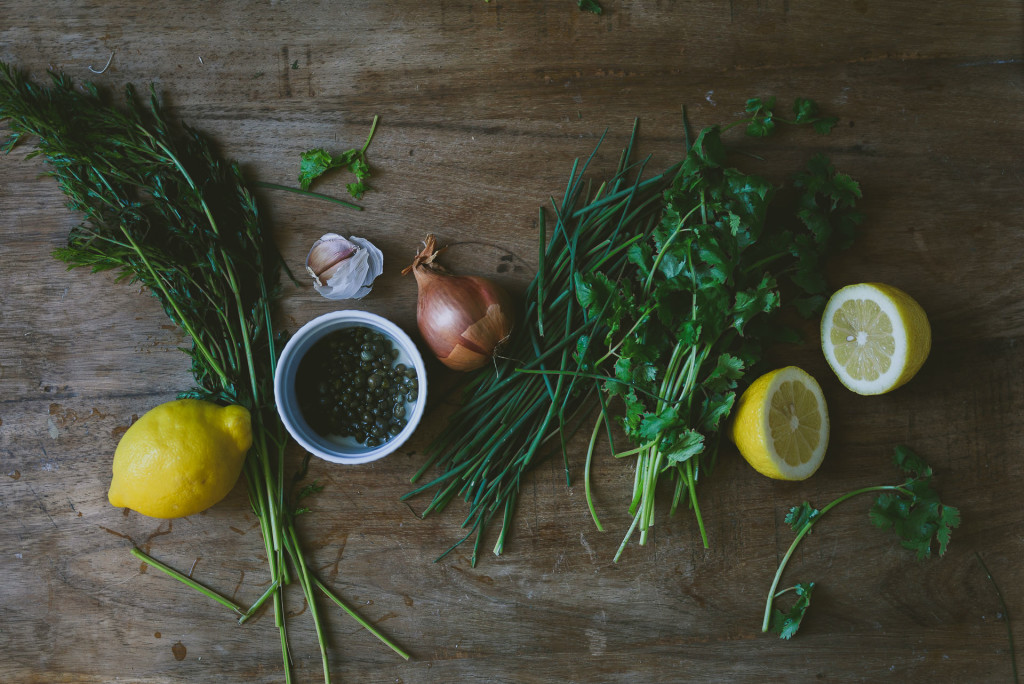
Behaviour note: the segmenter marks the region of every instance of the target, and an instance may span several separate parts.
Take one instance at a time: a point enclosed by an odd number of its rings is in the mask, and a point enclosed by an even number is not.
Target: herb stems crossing
[[[273,379],[279,341],[272,328],[271,309],[284,267],[259,214],[256,202],[238,166],[219,157],[205,137],[187,126],[173,132],[153,92],[148,109],[139,103],[130,85],[121,108],[113,105],[90,83],[77,88],[65,75],[51,72],[52,87],[40,87],[8,65],[0,61],[0,121],[8,120],[11,132],[1,148],[6,152],[28,137],[36,137],[36,150],[30,156],[41,155],[82,222],[69,232],[67,246],[54,253],[71,267],[117,271],[117,281],[141,282],[159,300],[167,316],[191,337],[190,359],[195,388],[181,395],[246,407],[252,418],[254,441],[243,468],[251,507],[260,525],[270,573],[270,588],[245,612],[229,602],[243,623],[270,599],[279,633],[285,682],[292,680],[283,588],[297,578],[315,626],[326,683],[330,681],[326,638],[314,588],[318,586],[341,606],[339,601],[316,579],[301,548],[285,480],[286,433],[273,404]],[[180,580],[184,576],[153,560],[155,566]],[[376,630],[370,630],[388,646],[408,657]],[[215,593],[197,586],[204,594],[217,598]]]

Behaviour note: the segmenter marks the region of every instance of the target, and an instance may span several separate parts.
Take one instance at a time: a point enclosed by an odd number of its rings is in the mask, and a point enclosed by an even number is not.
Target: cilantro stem
[[[320,200],[331,202],[358,211],[362,211],[363,207],[338,198],[316,192],[265,181],[255,181],[253,185],[266,188],[289,192]]]
[[[577,371],[563,370],[548,370],[538,369],[516,368],[515,373],[527,374],[569,376],[599,380],[610,382],[620,383],[632,388],[657,400],[670,404],[678,403],[682,400],[673,400],[648,391],[636,384],[612,377],[598,374]]]
[[[645,450],[653,448],[657,444],[657,440],[652,440],[632,449],[625,451],[613,453],[613,458],[621,458],[639,454],[640,453]]]
[[[593,456],[600,428],[605,418],[603,411],[596,420],[588,446],[585,463],[584,479],[585,495],[589,510],[596,527],[600,531],[605,531],[597,515],[592,497],[590,473]]]
[[[618,351],[622,346],[642,324],[646,322],[651,313],[655,310],[656,306],[652,305],[639,316],[633,326],[625,334],[621,336],[618,342],[613,346],[608,349],[609,350],[592,365],[599,366],[610,357],[617,354]]]
[[[688,490],[689,498],[697,522],[704,549],[709,549],[709,542],[705,526],[696,493],[696,479],[694,471],[693,460],[689,458],[685,463],[686,490]]]
[[[627,532],[619,546],[613,559],[613,562],[618,562],[629,540],[636,529],[642,514],[641,511],[637,511],[633,518],[633,520]]]
[[[837,498],[822,508],[818,514],[810,518],[800,529],[782,559],[773,579],[768,595],[762,626],[762,632],[767,632],[769,628],[773,603],[783,572],[798,545],[818,520],[834,507],[856,496],[866,493],[888,491],[896,491],[909,494],[905,487],[898,485],[879,485],[858,489],[847,493]]]
[[[374,115],[371,125],[371,129],[365,142],[363,146],[360,151],[360,154],[364,154],[368,148],[373,137],[378,124],[379,119],[379,115]]]
[[[644,292],[650,292],[654,276],[657,272],[660,265],[669,248],[682,232],[687,220],[699,209],[703,209],[703,203],[693,208],[678,221],[676,227],[667,240],[662,245],[652,264],[643,288]]]

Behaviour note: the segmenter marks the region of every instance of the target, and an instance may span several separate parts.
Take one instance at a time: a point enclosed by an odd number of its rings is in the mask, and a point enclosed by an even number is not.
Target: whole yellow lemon
[[[159,405],[147,412],[126,430],[116,449],[113,461],[113,475],[108,494],[109,502],[116,507],[126,507],[148,516],[158,518],[174,518],[192,515],[208,508],[222,500],[235,485],[252,442],[251,418],[248,409],[237,405],[221,406],[211,402],[193,399],[180,399]]]

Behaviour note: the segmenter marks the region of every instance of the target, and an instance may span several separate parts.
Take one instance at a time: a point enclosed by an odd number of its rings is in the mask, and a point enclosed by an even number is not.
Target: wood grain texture
[[[605,1],[602,17],[580,12],[571,0],[300,3],[15,2],[0,0],[0,58],[42,78],[51,67],[118,92],[127,83],[155,86],[172,114],[209,133],[254,179],[294,184],[299,152],[318,145],[337,151],[362,144],[374,114],[382,120],[370,151],[372,186],[360,213],[268,190],[259,195],[279,248],[297,272],[312,241],[329,230],[368,237],[385,251],[385,273],[361,305],[415,331],[415,284],[399,275],[428,231],[452,243],[451,265],[522,289],[536,265],[536,209],[562,190],[572,164],[608,132],[593,176],[611,170],[636,118],[640,119],[640,149],[657,169],[675,162],[683,150],[682,105],[695,126],[731,121],[749,96],[811,97],[842,120],[831,136],[787,135],[772,141],[739,141],[752,169],[781,179],[819,151],[861,183],[867,220],[855,247],[831,265],[831,285],[879,279],[909,290],[930,314],[935,338],[932,356],[916,380],[888,396],[859,398],[842,389],[813,345],[771,351],[782,362],[801,364],[821,381],[833,415],[832,447],[823,469],[806,483],[767,482],[727,450],[701,492],[711,546],[705,551],[691,517],[661,512],[651,541],[610,562],[628,524],[631,465],[606,458],[595,463],[596,503],[607,532],[596,532],[582,495],[582,443],[573,441],[569,488],[560,458],[544,460],[525,483],[506,553],[470,567],[467,548],[434,562],[461,534],[462,507],[420,520],[424,500],[400,502],[439,418],[429,422],[399,454],[351,469],[314,461],[310,474],[325,485],[299,529],[321,575],[344,599],[413,654],[405,663],[325,601],[333,676],[344,682],[1012,682],[1006,615],[975,554],[982,554],[1016,619],[1024,615],[1024,393],[1024,298],[1022,10],[1011,0],[970,2]],[[75,223],[54,183],[20,148],[0,161],[0,682],[272,682],[283,677],[277,631],[268,613],[239,628],[226,610],[131,557],[132,544],[243,604],[254,601],[269,583],[260,535],[241,484],[214,509],[186,519],[162,522],[112,508],[106,501],[111,453],[132,419],[190,386],[184,337],[147,293],[103,275],[67,271],[49,256]],[[944,499],[960,507],[964,519],[945,558],[921,563],[866,521],[867,501],[852,501],[831,513],[792,559],[786,578],[818,581],[813,610],[792,643],[760,634],[760,619],[771,576],[792,538],[782,516],[803,498],[821,504],[852,488],[895,480],[889,450],[902,441],[933,463]],[[307,608],[297,590],[286,595],[297,682],[321,681],[320,660]],[[336,307],[304,284],[285,287],[277,322],[289,329]],[[455,380],[434,363],[431,382],[450,387]],[[344,193],[341,179],[323,182],[324,192]],[[432,416],[446,409],[434,393]]]

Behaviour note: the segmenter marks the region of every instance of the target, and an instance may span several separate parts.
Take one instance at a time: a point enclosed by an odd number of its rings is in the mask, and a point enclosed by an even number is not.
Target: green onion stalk
[[[172,130],[153,91],[147,110],[128,86],[122,106],[113,105],[90,83],[78,88],[63,74],[51,73],[52,87],[41,87],[5,63],[0,62],[0,120],[6,120],[11,131],[2,148],[6,153],[28,137],[36,140],[30,157],[40,156],[68,199],[68,208],[83,217],[55,256],[70,266],[117,272],[116,280],[141,283],[158,299],[168,317],[191,337],[190,358],[195,387],[181,395],[246,407],[252,416],[254,441],[243,468],[251,507],[259,522],[269,566],[270,587],[248,610],[137,550],[132,553],[236,612],[242,624],[269,601],[280,635],[285,681],[292,680],[283,588],[293,582],[299,583],[314,621],[326,682],[330,677],[325,632],[315,596],[317,588],[402,656],[409,656],[366,623],[316,578],[299,542],[285,478],[287,435],[274,407],[273,378],[281,337],[273,331],[272,310],[284,265],[261,220],[256,201],[237,164],[223,160],[204,135],[187,126]]]
[[[671,176],[670,172],[643,179],[647,160],[631,160],[638,127],[634,126],[627,148],[621,153],[614,175],[595,189],[584,175],[599,151],[604,135],[585,162],[574,161],[565,191],[559,199],[551,198],[552,227],[548,227],[549,214],[541,207],[538,216],[538,269],[527,289],[519,322],[495,363],[475,372],[463,387],[463,400],[428,447],[428,459],[411,479],[414,484],[433,468],[441,472],[401,497],[406,500],[431,490],[434,494],[420,515],[439,513],[457,496],[469,505],[462,527],[468,532],[436,560],[440,560],[474,536],[471,563],[477,563],[484,534],[500,515],[500,528],[492,552],[500,556],[513,523],[519,491],[525,473],[549,456],[561,451],[568,486],[572,485],[566,441],[601,402],[600,383],[607,379],[589,372],[584,363],[588,342],[599,330],[599,322],[585,312],[578,302],[577,289],[584,274],[596,271],[620,273],[626,268],[628,251],[656,222],[660,211],[659,196]],[[589,479],[585,477],[588,505],[593,509]]]

